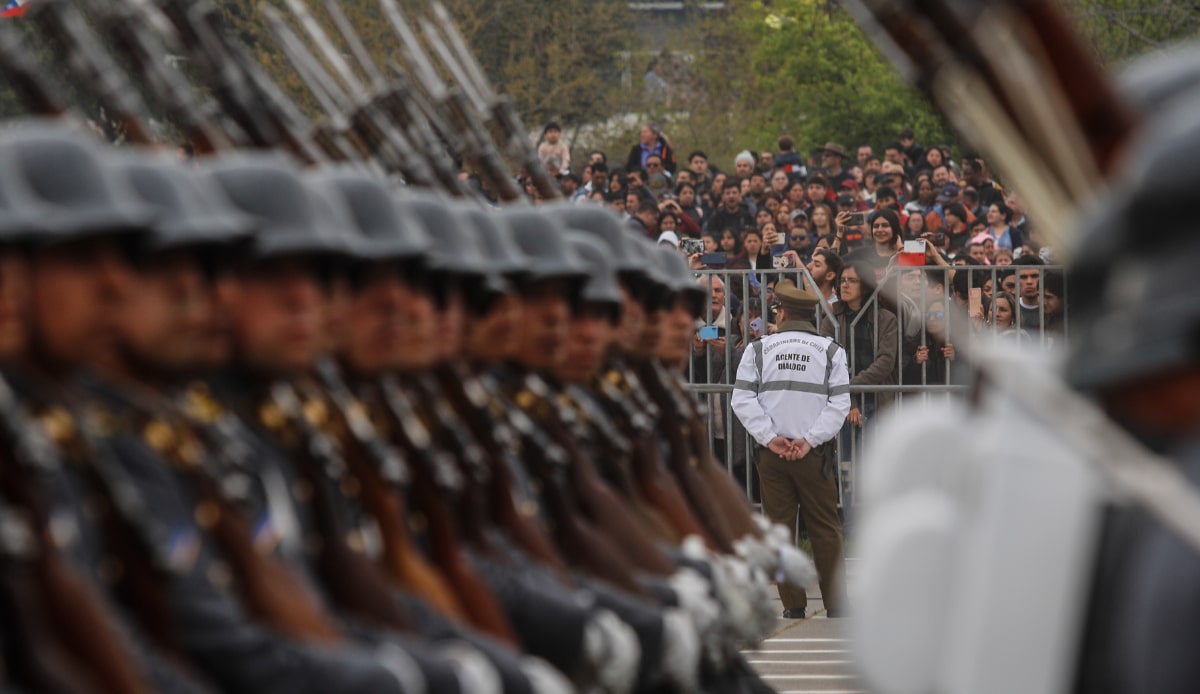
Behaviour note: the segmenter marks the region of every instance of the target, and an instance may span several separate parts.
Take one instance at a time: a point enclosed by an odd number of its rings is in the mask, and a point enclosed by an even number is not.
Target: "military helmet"
[[[26,122],[0,132],[0,205],[6,212],[0,215],[0,225],[12,224],[15,229],[34,219],[36,228],[48,232],[37,237],[48,242],[76,240],[90,236],[144,232],[155,217],[154,209],[137,198],[124,182],[110,173],[103,163],[106,152],[100,143],[78,126],[56,122],[39,120]]]
[[[448,199],[428,192],[406,192],[397,197],[401,210],[415,218],[423,227],[431,243],[428,251],[429,267],[436,271],[462,277],[484,277],[489,269],[486,260],[470,230],[473,226]]]
[[[617,272],[622,275],[644,275],[647,271],[648,262],[644,253],[640,252],[633,242],[633,234],[614,212],[605,207],[594,205],[576,205],[560,203],[548,205],[542,208],[545,212],[558,220],[565,226],[591,234],[607,245],[609,249],[609,256]]]
[[[554,279],[582,280],[586,277],[587,269],[564,239],[561,225],[545,214],[529,209],[507,209],[500,215],[507,225],[515,244],[528,256],[528,272],[531,281]]]
[[[199,244],[227,244],[249,240],[258,225],[253,218],[235,209],[226,197],[210,180],[183,166],[171,155],[136,152],[117,155],[109,163],[117,176],[125,181],[141,200],[155,208],[157,215],[145,247],[152,252]]]
[[[672,248],[656,246],[656,260],[661,271],[664,285],[672,295],[681,296],[686,300],[693,313],[698,316],[703,312],[705,304],[709,298],[708,290],[696,281],[686,259],[680,252]]]
[[[616,266],[609,257],[609,247],[588,232],[572,229],[568,229],[565,233],[568,243],[588,269],[589,273],[580,293],[580,301],[588,303],[613,304],[618,308],[624,303],[616,276]]]
[[[259,225],[251,250],[251,256],[261,259],[289,255],[322,255],[349,256],[353,253],[351,230],[354,225],[344,204],[306,186],[296,166],[281,155],[243,152],[221,156],[203,165],[201,170],[230,200],[236,208],[255,218]]]
[[[1082,389],[1099,389],[1139,379],[1144,376],[1195,362],[1200,355],[1200,297],[1194,289],[1195,265],[1200,259],[1200,229],[1192,200],[1200,175],[1200,94],[1193,94],[1144,127],[1145,136],[1135,143],[1125,179],[1107,198],[1087,213],[1075,241],[1068,281],[1070,297],[1070,351],[1066,366],[1068,379]]]
[[[340,197],[352,218],[357,232],[354,240],[355,254],[364,260],[390,260],[423,257],[432,246],[432,241],[419,221],[408,211],[401,207],[383,182],[376,178],[351,167],[323,167],[305,177],[308,184]]]
[[[472,224],[480,247],[490,267],[501,275],[512,278],[520,277],[528,272],[528,259],[522,250],[514,242],[506,225],[498,214],[475,206],[465,208],[463,212]]]

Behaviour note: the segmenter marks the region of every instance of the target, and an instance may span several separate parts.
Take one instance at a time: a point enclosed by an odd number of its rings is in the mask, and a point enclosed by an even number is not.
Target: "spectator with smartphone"
[[[728,266],[730,270],[773,270],[773,261],[769,247],[764,244],[763,232],[756,228],[752,227],[742,233],[742,253],[730,261]],[[763,274],[756,273],[752,276],[760,284],[763,280]]]
[[[660,230],[668,230],[664,223],[669,216],[673,221],[673,226],[668,229],[678,232],[682,238],[698,238],[702,230],[696,222],[686,215],[676,199],[671,195],[663,199],[658,205],[660,216],[659,225]]]

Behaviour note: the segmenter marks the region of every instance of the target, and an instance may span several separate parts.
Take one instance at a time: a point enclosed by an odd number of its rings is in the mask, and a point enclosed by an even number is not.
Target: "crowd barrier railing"
[[[851,397],[866,419],[861,428],[846,424],[838,438],[839,488],[844,513],[855,507],[864,447],[870,445],[877,415],[888,409],[900,415],[905,407],[939,398],[961,398],[971,381],[970,352],[981,344],[1011,345],[1016,348],[1055,349],[1067,339],[1069,297],[1060,266],[943,266],[895,267],[877,272],[860,307],[842,318],[829,286],[818,292],[817,326],[845,347],[852,380]],[[697,282],[708,289],[712,298],[698,324],[687,374],[691,389],[707,401],[709,438],[715,454],[755,503],[759,501],[755,466],[756,444],[744,432],[729,404],[740,356],[751,342],[772,329],[773,288],[785,279],[812,289],[818,286],[806,268],[749,270],[710,269],[697,272]],[[852,378],[878,359],[883,366],[888,351],[895,355],[883,379]],[[897,326],[894,343],[881,344],[881,312],[890,312]],[[718,328],[718,339],[700,340],[701,327]],[[929,357],[921,360],[918,351],[927,351]]]

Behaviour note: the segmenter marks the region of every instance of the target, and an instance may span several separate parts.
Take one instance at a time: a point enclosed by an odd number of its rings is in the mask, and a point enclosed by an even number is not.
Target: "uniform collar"
[[[814,324],[810,321],[796,320],[788,320],[779,325],[778,332],[793,331],[802,331],[815,334],[818,332]]]

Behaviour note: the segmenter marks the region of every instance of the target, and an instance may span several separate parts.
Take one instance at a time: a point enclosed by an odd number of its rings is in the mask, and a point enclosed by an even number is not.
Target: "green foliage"
[[[695,130],[717,129],[713,134],[698,133],[719,156],[718,163],[728,166],[734,153],[726,147],[731,139],[737,148],[774,149],[779,134],[791,134],[802,150],[834,140],[849,148],[870,143],[878,152],[905,127],[912,127],[925,144],[955,141],[948,127],[916,90],[905,83],[883,58],[846,12],[824,0],[775,0],[769,4],[759,1],[742,4],[729,16],[708,27],[706,44],[719,49],[705,53],[697,68],[704,76],[703,84],[728,89],[729,98],[706,99],[691,113],[706,125]],[[730,109],[726,126],[712,109]],[[738,135],[729,139],[720,132],[723,126]]]
[[[1089,37],[1098,55],[1108,63],[1116,63],[1176,41],[1196,37],[1200,32],[1200,10],[1195,3],[1176,0],[1065,0],[1066,9],[1073,14],[1085,36]]]

